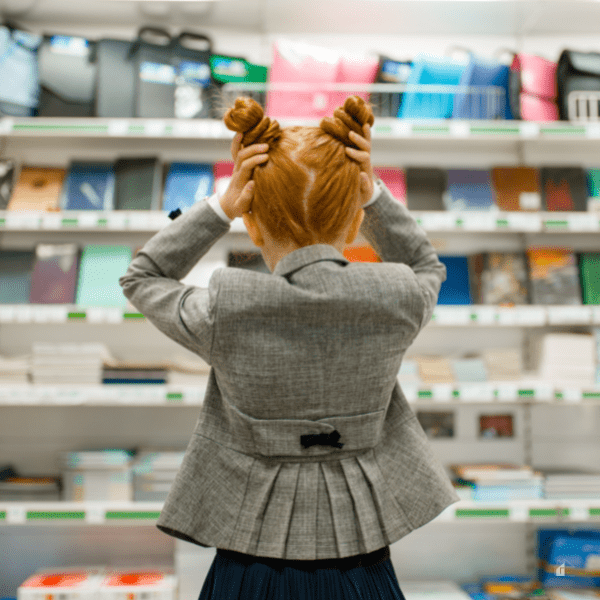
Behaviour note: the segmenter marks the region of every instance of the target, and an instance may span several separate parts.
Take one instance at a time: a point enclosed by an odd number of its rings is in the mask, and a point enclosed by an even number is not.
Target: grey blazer
[[[179,283],[209,249],[230,228],[206,201],[200,201],[152,237],[141,249],[119,281],[127,298],[162,332],[205,360],[211,367],[204,401],[182,464],[157,521],[157,528],[170,535],[202,546],[228,549],[253,555],[300,560],[339,558],[373,551],[401,539],[460,499],[400,388],[397,377],[404,354],[422,328],[430,320],[446,271],[424,233],[406,208],[384,187],[376,202],[366,207],[361,232],[385,262],[379,263],[351,263],[331,245],[318,244],[300,248],[281,259],[271,274],[228,267],[215,270],[206,289]]]

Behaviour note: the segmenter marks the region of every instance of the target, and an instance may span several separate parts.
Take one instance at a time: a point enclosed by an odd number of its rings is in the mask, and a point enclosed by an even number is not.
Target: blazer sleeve
[[[421,323],[421,329],[430,321],[437,302],[440,289],[447,276],[445,265],[439,260],[435,251],[425,232],[418,224],[407,208],[393,196],[382,181],[378,180],[381,192],[375,201],[364,207],[364,216],[360,231],[384,262],[394,262],[407,264],[415,274],[420,289],[424,307]]]
[[[197,203],[158,232],[140,249],[119,281],[124,294],[137,309],[164,334],[210,363],[218,287],[218,268],[211,278],[208,289],[182,284],[179,279],[184,278],[220,237],[229,231],[231,225],[223,221],[206,200]]]

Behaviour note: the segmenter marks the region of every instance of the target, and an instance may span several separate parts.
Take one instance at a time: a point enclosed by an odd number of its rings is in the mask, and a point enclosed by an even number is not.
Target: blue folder
[[[68,172],[61,197],[60,204],[62,210],[112,210],[114,206],[115,179],[113,163],[73,162]]]
[[[467,256],[439,256],[440,261],[445,264],[447,271],[447,277],[446,281],[442,283],[438,299],[438,305],[465,305],[472,304],[472,299],[470,290],[468,260]]]
[[[400,118],[414,119],[423,118],[443,119],[452,116],[454,91],[444,92],[445,93],[416,91],[413,85],[446,85],[455,86],[459,84],[466,65],[443,57],[438,58],[420,55],[414,60],[412,70],[407,82],[407,87],[398,114]]]
[[[166,180],[163,201],[163,210],[170,212],[178,208],[184,213],[194,204],[212,193],[213,187],[213,168],[211,164],[177,162],[170,165]]]
[[[455,95],[452,114],[452,118],[475,119],[513,119],[509,103],[509,67],[492,60],[488,60],[471,55],[469,63],[464,70],[459,81],[460,86],[481,87],[481,94],[477,89],[469,92],[459,92]],[[493,94],[491,90],[485,90],[491,86],[502,88]]]
[[[491,174],[489,170],[472,169],[449,169],[447,172],[447,192],[444,197],[444,202],[447,210],[474,210],[479,211],[490,210],[495,207],[495,202],[491,178]]]

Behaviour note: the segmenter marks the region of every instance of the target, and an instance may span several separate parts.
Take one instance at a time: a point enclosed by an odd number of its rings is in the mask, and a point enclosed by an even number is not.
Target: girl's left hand
[[[254,167],[268,160],[268,144],[253,144],[244,148],[241,143],[243,135],[239,132],[234,136],[231,148],[231,153],[235,163],[233,174],[227,189],[220,199],[220,205],[227,216],[232,219],[239,217],[244,213],[249,211],[252,204],[254,183],[251,179]]]

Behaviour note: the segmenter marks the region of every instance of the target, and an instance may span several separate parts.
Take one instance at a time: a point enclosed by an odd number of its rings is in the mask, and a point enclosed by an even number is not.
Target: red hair
[[[300,247],[317,243],[333,244],[347,228],[362,207],[360,197],[360,165],[346,154],[345,146],[357,147],[348,137],[350,129],[362,135],[365,122],[372,126],[374,118],[371,108],[359,96],[349,96],[342,107],[336,109],[332,118],[324,118],[318,127],[293,127],[281,128],[276,120],[266,117],[261,106],[251,98],[239,97],[224,117],[225,125],[231,130],[243,133],[242,144],[269,143],[269,161],[254,168],[252,177],[255,184],[251,211],[260,221],[275,240],[282,243],[292,240]]]

